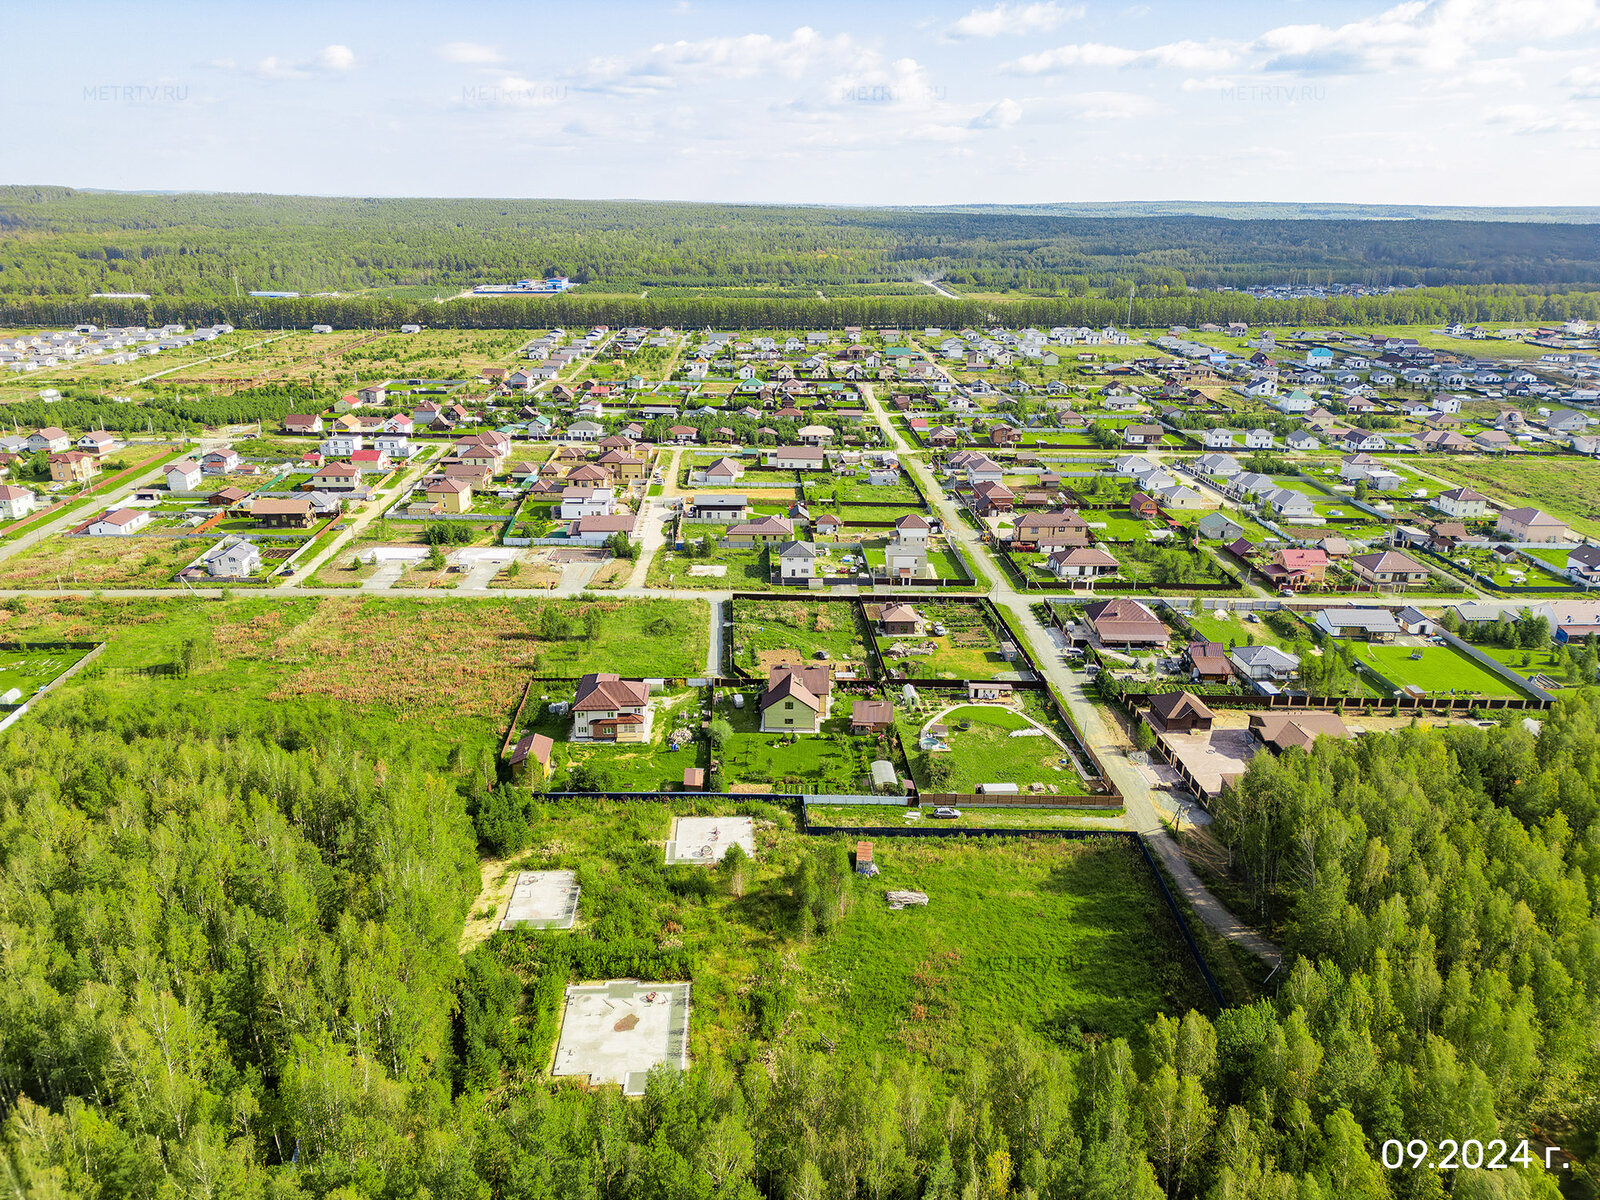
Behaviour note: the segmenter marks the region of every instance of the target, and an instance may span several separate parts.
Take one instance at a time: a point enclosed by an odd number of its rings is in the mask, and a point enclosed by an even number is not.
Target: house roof
[[[852,724],[862,725],[875,724],[891,724],[894,718],[892,703],[885,700],[858,700],[852,704]]]
[[[1177,692],[1160,694],[1151,698],[1150,707],[1165,725],[1177,719],[1190,718],[1204,720],[1213,719],[1215,713],[1198,698],[1189,692]]]
[[[792,535],[794,531],[793,523],[785,518],[769,515],[752,522],[730,527],[727,536],[784,535]]]
[[[896,603],[885,607],[880,614],[881,621],[886,624],[891,623],[920,622],[922,618],[913,607],[902,603]]]
[[[123,508],[107,513],[98,519],[95,523],[108,524],[119,527],[127,525],[147,515],[144,510],[128,508]]]
[[[1113,641],[1136,640],[1167,640],[1168,629],[1144,604],[1129,598],[1116,598],[1091,604],[1085,608],[1085,616],[1102,638]]]
[[[253,516],[295,515],[309,515],[311,511],[311,502],[308,496],[285,498],[260,497],[251,502],[251,512]]]
[[[803,559],[812,559],[820,557],[820,552],[811,543],[800,541],[792,541],[781,544],[777,549],[777,553],[780,559],[792,558]]]
[[[1372,573],[1386,572],[1391,573],[1425,573],[1427,569],[1405,554],[1392,550],[1383,550],[1357,556],[1352,559],[1352,563]]]
[[[1338,629],[1354,628],[1374,632],[1398,632],[1398,625],[1391,610],[1377,608],[1331,607],[1319,611],[1318,616],[1326,624]]]
[[[1239,646],[1229,652],[1229,657],[1236,663],[1245,668],[1258,664],[1290,670],[1297,668],[1300,661],[1298,656],[1289,653],[1275,646],[1266,644]]]
[[[553,739],[543,734],[527,734],[516,743],[510,755],[510,762],[514,767],[531,757],[542,765],[547,765],[553,748]]]
[[[642,705],[648,701],[649,688],[642,680],[626,680],[613,673],[590,673],[579,678],[573,711],[604,711]]]
[[[1050,555],[1050,561],[1058,565],[1116,567],[1120,565],[1118,560],[1108,553],[1095,547],[1079,546],[1056,552]]]
[[[1250,729],[1267,745],[1280,751],[1294,745],[1308,750],[1318,735],[1347,739],[1353,736],[1337,713],[1306,711],[1302,712],[1276,712],[1254,713],[1250,716]]]
[[[822,700],[818,697],[827,693],[830,683],[828,668],[823,666],[785,664],[770,669],[768,684],[759,705],[762,711],[779,701],[789,698],[795,699],[814,711],[821,712]]]
[[[1531,506],[1505,510],[1501,515],[1502,519],[1529,527],[1540,526],[1550,526],[1565,527],[1564,522]]]

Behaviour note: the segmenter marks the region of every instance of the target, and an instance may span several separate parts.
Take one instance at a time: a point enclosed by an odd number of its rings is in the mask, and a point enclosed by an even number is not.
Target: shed
[[[706,773],[704,768],[693,767],[684,769],[682,786],[684,791],[703,791],[705,787],[705,777]]]
[[[978,784],[976,789],[979,794],[988,795],[1018,795],[1020,791],[1019,785],[1013,782],[990,782]]]

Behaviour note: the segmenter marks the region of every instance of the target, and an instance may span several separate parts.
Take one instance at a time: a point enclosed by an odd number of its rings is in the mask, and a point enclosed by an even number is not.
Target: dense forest
[[[1380,285],[1515,284],[1546,286],[1600,284],[1600,225],[1555,222],[1446,220],[1242,219],[1185,215],[1084,216],[1048,209],[864,209],[577,201],[312,198],[243,194],[157,195],[14,186],[0,189],[0,297],[85,297],[95,292],[145,292],[162,298],[230,299],[254,290],[342,293],[394,288],[435,289],[443,293],[557,271],[595,291],[634,294],[652,288],[804,289],[913,283],[931,277],[988,290],[1034,289],[1051,298],[1165,297],[1223,285],[1344,282]]]
[[[186,696],[181,681],[118,688],[91,682],[51,699],[0,741],[0,1165],[8,1193],[31,1197],[605,1197],[609,1200],[1027,1198],[1315,1200],[1375,1197],[1558,1197],[1536,1129],[1571,1152],[1573,1196],[1590,1187],[1600,1112],[1600,694],[1566,697],[1534,738],[1514,719],[1494,729],[1417,729],[1258,760],[1215,816],[1256,918],[1284,942],[1288,956],[1259,999],[1211,1015],[1170,1013],[1130,1040],[1022,1028],[947,1068],[907,1054],[864,1061],[789,1039],[770,1012],[783,986],[751,995],[739,1052],[655,1077],[641,1102],[542,1081],[554,1006],[566,977],[642,964],[673,977],[694,974],[693,948],[673,948],[664,919],[719,884],[709,872],[661,866],[658,849],[622,838],[605,850],[614,887],[585,883],[586,921],[572,935],[502,934],[462,957],[455,944],[477,885],[477,842],[516,805],[536,831],[541,802],[495,781],[492,763],[454,760],[435,776],[407,756],[403,730],[325,704],[220,709]],[[776,947],[827,934],[825,916],[851,884],[841,845],[819,840],[798,872],[758,904]],[[1380,1165],[1387,1139],[1533,1139],[1532,1165],[1453,1173]]]
[[[918,328],[978,325],[1102,327],[1109,324],[1146,328],[1243,320],[1252,324],[1303,327],[1438,324],[1452,321],[1549,323],[1575,319],[1600,320],[1600,290],[1574,291],[1525,287],[1453,285],[1373,296],[1258,301],[1237,293],[1197,292],[1161,298],[1109,299],[1012,299],[999,302],[950,300],[925,289],[918,295],[880,298],[750,298],[715,295],[698,296],[594,297],[579,293],[545,299],[394,300],[375,297],[216,300],[154,299],[148,301],[43,297],[0,298],[0,325],[61,327],[88,321],[103,325],[227,322],[241,328],[282,329],[327,322],[338,328],[396,329],[402,322],[437,327],[492,329],[586,328],[591,325],[742,329],[822,329],[848,326]]]

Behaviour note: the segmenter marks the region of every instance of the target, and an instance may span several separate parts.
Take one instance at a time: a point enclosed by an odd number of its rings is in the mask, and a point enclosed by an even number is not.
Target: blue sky
[[[112,188],[259,191],[352,195],[537,196],[871,204],[1024,203],[1129,199],[1274,200],[1459,204],[1594,204],[1600,177],[1600,0],[1411,0],[1405,3],[1072,3],[1065,0],[998,4],[792,3],[385,3],[158,4],[77,3],[64,33],[59,9],[39,4],[10,11],[0,113],[26,138],[4,156],[0,181]]]

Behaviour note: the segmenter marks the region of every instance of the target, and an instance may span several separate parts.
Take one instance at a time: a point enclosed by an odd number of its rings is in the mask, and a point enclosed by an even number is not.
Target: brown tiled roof
[[[613,673],[591,673],[583,676],[579,681],[573,706],[574,711],[600,711],[645,704],[648,699],[648,685],[639,680],[625,680]]]

